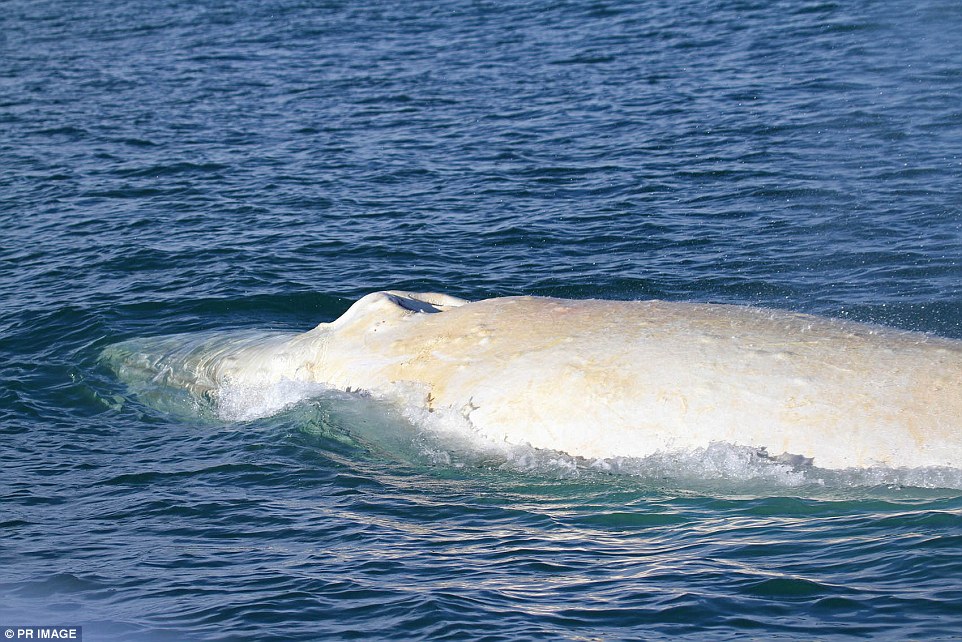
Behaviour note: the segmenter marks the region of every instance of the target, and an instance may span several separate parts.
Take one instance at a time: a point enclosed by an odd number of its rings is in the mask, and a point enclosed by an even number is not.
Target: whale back
[[[400,300],[369,307],[371,314],[334,327],[326,371],[318,377],[338,386],[387,392],[404,390],[405,402],[460,416],[490,439],[520,442],[588,457],[643,456],[661,450],[697,447],[721,441],[813,457],[817,466],[838,467],[874,465],[962,465],[962,342],[850,322],[751,307],[663,302],[578,301],[533,297],[511,297],[413,311]]]

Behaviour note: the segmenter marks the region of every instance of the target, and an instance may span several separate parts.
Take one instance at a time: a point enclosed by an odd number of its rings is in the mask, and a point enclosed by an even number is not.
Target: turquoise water
[[[4,1],[0,20],[0,625],[77,624],[87,640],[542,639],[929,639],[962,637],[962,471],[949,469],[834,471],[774,462],[722,444],[695,453],[590,464],[555,453],[487,444],[439,430],[375,401],[307,386],[278,389],[272,404],[226,413],[173,390],[130,390],[98,358],[107,346],[135,337],[227,330],[301,331],[336,317],[366,292],[382,289],[436,290],[470,299],[519,294],[626,299],[654,298],[762,305],[962,337],[962,11],[954,2],[438,2],[28,2]]]

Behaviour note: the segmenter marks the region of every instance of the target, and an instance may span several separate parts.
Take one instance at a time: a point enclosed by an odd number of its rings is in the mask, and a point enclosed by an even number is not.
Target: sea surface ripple
[[[962,471],[889,469],[833,472],[779,463],[721,444],[691,454],[595,464],[524,447],[493,449],[438,433],[371,400],[312,390],[282,390],[272,411],[225,417],[177,396],[138,397],[97,360],[104,347],[132,337],[226,329],[300,331],[337,317],[359,296],[377,289],[436,290],[471,299],[519,294],[722,302],[776,307],[962,338],[962,14],[957,2],[782,0],[427,2],[103,0],[0,2],[0,575],[0,626],[76,624],[88,640],[284,640],[959,639],[962,629]]]

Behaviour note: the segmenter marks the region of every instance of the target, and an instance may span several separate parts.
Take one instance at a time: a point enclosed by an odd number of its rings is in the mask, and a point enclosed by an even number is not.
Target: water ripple
[[[962,472],[951,469],[832,471],[756,466],[744,451],[722,450],[596,467],[528,449],[494,456],[436,441],[384,409],[314,396],[270,417],[229,423],[178,397],[150,406],[126,390],[96,362],[103,347],[131,337],[233,328],[299,331],[339,316],[357,296],[376,289],[440,290],[471,299],[515,294],[712,301],[778,307],[962,337],[962,211],[960,14],[952,3],[782,1],[774,3],[485,2],[145,3],[140,0],[68,3],[15,0],[5,3],[0,34],[0,193],[0,507],[3,622],[82,623],[90,639],[144,640],[223,639],[730,639],[953,638],[958,633]]]

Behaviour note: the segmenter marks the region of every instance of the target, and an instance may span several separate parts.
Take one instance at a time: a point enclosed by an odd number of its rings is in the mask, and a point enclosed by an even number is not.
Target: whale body
[[[123,377],[146,376],[208,396],[227,386],[262,386],[287,380],[319,382],[341,390],[364,392],[462,418],[487,439],[554,450],[585,458],[644,457],[655,453],[698,448],[722,442],[811,458],[821,468],[962,466],[962,341],[809,315],[742,306],[651,301],[572,300],[521,296],[470,302],[443,294],[388,291],[367,294],[336,320],[301,334],[251,334],[186,343],[176,336],[126,342],[108,348],[104,356]]]

